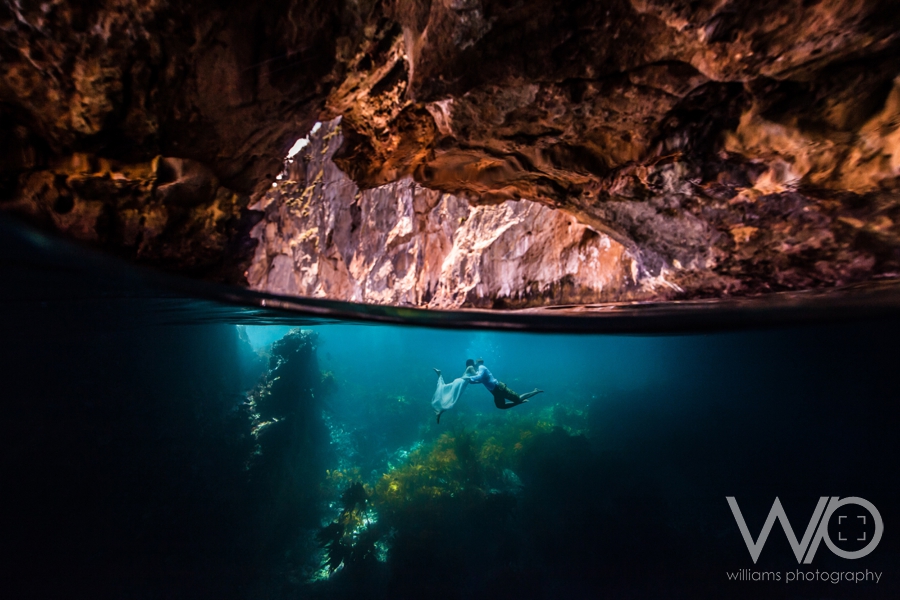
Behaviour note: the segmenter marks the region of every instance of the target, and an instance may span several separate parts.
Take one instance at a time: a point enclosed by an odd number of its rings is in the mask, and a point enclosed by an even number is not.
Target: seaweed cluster
[[[323,575],[330,575],[342,568],[355,573],[361,565],[371,565],[389,543],[388,532],[392,532],[391,540],[402,539],[407,546],[415,546],[421,524],[425,522],[443,527],[464,515],[480,522],[503,528],[515,511],[524,487],[516,472],[523,466],[522,460],[533,447],[554,436],[570,437],[584,433],[586,426],[586,413],[559,405],[518,415],[507,414],[475,417],[471,427],[443,433],[429,440],[419,440],[408,449],[395,451],[379,478],[373,474],[367,482],[355,466],[326,471],[323,493],[336,497],[340,489],[341,513],[317,532],[316,540],[323,553]]]
[[[375,485],[374,503],[380,512],[395,514],[416,506],[435,506],[441,499],[462,498],[470,501],[482,499],[500,482],[504,469],[515,469],[516,455],[533,436],[533,430],[507,427],[498,430],[464,430],[440,435],[432,444],[423,444],[409,452],[404,462],[385,472]]]
[[[357,481],[345,489],[341,496],[342,510],[338,518],[320,530],[316,536],[319,547],[325,550],[324,565],[331,574],[342,566],[353,568],[374,562],[376,555],[376,543],[381,536],[381,529],[375,526],[377,522],[368,511],[369,493],[361,482]]]
[[[372,494],[372,503],[382,517],[401,512],[417,505],[433,505],[441,499],[465,497],[482,499],[490,494],[505,491],[517,485],[509,483],[518,479],[515,474],[519,467],[522,454],[537,440],[558,427],[570,435],[579,435],[586,431],[586,416],[584,412],[561,405],[554,405],[541,410],[517,416],[510,415],[494,416],[479,419],[471,430],[463,428],[441,434],[430,442],[416,442],[409,451],[399,451],[399,459],[388,464],[386,470],[377,481],[370,482]],[[358,469],[346,474],[341,471],[328,471],[328,479],[334,484],[346,483],[348,474],[352,478],[359,474]]]

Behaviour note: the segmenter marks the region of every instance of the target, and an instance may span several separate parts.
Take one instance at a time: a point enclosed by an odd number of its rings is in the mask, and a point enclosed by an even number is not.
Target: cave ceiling
[[[715,298],[827,288],[900,277],[900,8],[896,0],[628,0],[569,2],[553,0],[293,0],[183,3],[127,0],[39,3],[0,1],[0,207],[41,227],[131,260],[186,275],[278,293],[440,308],[467,306],[510,308],[559,303]],[[305,147],[286,162],[288,150],[317,124]]]

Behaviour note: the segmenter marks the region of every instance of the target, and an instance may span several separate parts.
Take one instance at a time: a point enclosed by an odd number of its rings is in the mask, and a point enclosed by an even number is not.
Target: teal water
[[[444,314],[431,323],[419,313],[403,325],[404,313],[352,314],[317,304],[304,313],[277,310],[244,296],[186,284],[106,261],[13,226],[5,226],[2,249],[2,370],[4,385],[1,538],[4,544],[3,583],[11,597],[182,598],[895,598],[900,587],[900,546],[893,522],[899,513],[897,345],[900,323],[893,299],[814,305],[807,320],[801,307],[659,314],[655,330],[626,321],[556,323],[557,333],[529,331],[529,319],[479,326]],[[820,543],[810,564],[799,563],[781,525],[775,522],[755,564],[725,497],[734,496],[755,540],[777,496],[798,539],[823,527],[810,519],[821,497],[861,497],[875,505],[885,528],[870,554],[849,561]],[[437,424],[430,406],[439,367],[448,380],[461,374],[466,358],[482,357],[496,377],[517,391],[545,390],[526,404],[500,412],[485,387],[472,385]],[[866,547],[877,530],[871,512],[847,504],[823,524],[829,539],[848,552]]]

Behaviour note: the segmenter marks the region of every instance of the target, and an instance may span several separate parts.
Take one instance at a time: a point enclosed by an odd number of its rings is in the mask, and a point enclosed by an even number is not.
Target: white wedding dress
[[[432,401],[432,406],[435,413],[439,415],[444,412],[452,408],[468,385],[467,381],[461,377],[456,379],[449,383],[445,383],[441,374],[438,378],[437,385]],[[474,370],[467,368],[463,375],[470,376],[475,374]]]

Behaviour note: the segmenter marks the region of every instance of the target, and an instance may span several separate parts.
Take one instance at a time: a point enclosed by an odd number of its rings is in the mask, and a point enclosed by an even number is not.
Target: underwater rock
[[[328,397],[320,388],[313,333],[294,329],[274,347],[275,364],[267,370],[235,326],[203,321],[184,326],[143,322],[129,305],[99,302],[79,304],[79,319],[47,320],[45,309],[34,304],[34,312],[5,313],[3,363],[10,374],[7,392],[18,401],[16,410],[5,410],[0,419],[5,431],[3,542],[17,550],[5,559],[4,586],[10,597],[58,597],[123,598],[139,587],[147,598],[263,598],[273,580],[283,587],[285,557],[305,528],[318,528],[322,512],[318,486],[330,455],[319,403]],[[255,375],[254,400],[264,391],[257,417],[247,413],[247,380]],[[263,436],[253,436],[254,419],[279,419]]]
[[[341,497],[342,510],[336,520],[320,529],[316,535],[316,540],[324,552],[324,565],[330,574],[344,566],[358,576],[363,569],[371,568],[376,561],[376,544],[384,533],[378,525],[369,521],[366,512],[369,496],[363,484],[358,481],[345,488]]]
[[[73,5],[55,0],[34,5],[0,4],[0,206],[28,215],[48,229],[172,271],[245,285],[245,270],[252,287],[350,300],[442,307],[459,306],[514,307],[532,304],[729,296],[835,286],[900,275],[899,6],[890,0],[675,2],[668,0],[617,0],[601,3],[477,0],[463,2],[282,0],[221,5],[206,0],[176,7],[164,2]],[[334,224],[280,235],[291,251],[266,245],[251,264],[253,215],[245,209],[269,192],[291,143],[317,121],[342,116],[342,142],[332,158],[354,184],[325,193],[315,187],[305,198],[312,214],[333,212]],[[378,199],[379,216],[396,201],[395,220],[375,220],[354,241],[339,237],[359,227],[364,203]],[[458,229],[467,229],[476,269],[453,257]],[[523,242],[532,222],[539,224],[547,240]],[[494,239],[503,230],[532,251]],[[300,200],[314,179],[286,193]],[[348,251],[365,247],[354,267]],[[481,229],[470,220],[490,213]],[[579,249],[578,229],[590,252]],[[440,206],[445,222],[429,214]]]
[[[505,488],[512,494],[521,494],[524,488],[524,485],[518,475],[510,469],[504,469],[502,473],[502,481]]]
[[[287,477],[287,473],[274,474],[268,471],[290,470],[297,466],[299,459],[290,454],[294,450],[300,451],[297,445],[309,445],[324,436],[324,426],[316,412],[317,405],[315,392],[319,391],[321,400],[321,378],[316,358],[314,345],[317,335],[314,331],[295,329],[271,345],[268,369],[255,388],[248,395],[247,403],[255,436],[258,442],[256,456],[251,464],[251,473],[262,478],[270,478],[273,483]]]
[[[270,584],[280,586],[285,572],[290,572],[288,556],[292,553],[303,554],[298,548],[298,541],[305,531],[319,529],[322,499],[319,484],[330,454],[328,450],[328,432],[322,417],[323,402],[327,395],[316,354],[317,333],[310,330],[293,329],[270,347],[268,368],[247,398],[252,436],[256,444],[254,451],[246,456],[246,467],[253,503],[250,508],[254,529],[255,555],[247,560],[262,574],[257,583],[261,589]],[[351,500],[358,500],[357,496],[347,496]]]

